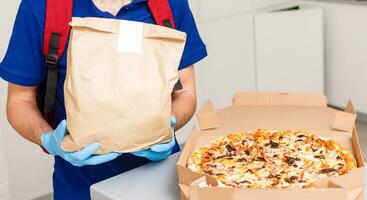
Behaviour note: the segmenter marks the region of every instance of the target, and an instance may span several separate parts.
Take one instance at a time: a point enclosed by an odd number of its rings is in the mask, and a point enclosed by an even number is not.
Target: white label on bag
[[[142,47],[143,29],[144,28],[143,23],[139,22],[120,20],[119,30],[118,37],[118,44],[117,51],[119,52],[136,53],[140,54],[141,52]]]

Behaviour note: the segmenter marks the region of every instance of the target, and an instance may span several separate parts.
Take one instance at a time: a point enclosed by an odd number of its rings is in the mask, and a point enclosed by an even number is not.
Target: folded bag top
[[[182,42],[186,42],[186,33],[162,26],[157,25],[153,24],[148,24],[140,22],[124,20],[109,19],[103,18],[87,17],[85,18],[73,17],[70,23],[71,27],[76,28],[86,28],[93,29],[96,31],[118,34],[120,29],[121,22],[127,24],[140,24],[145,26],[143,34],[143,37],[148,38],[156,38],[167,39],[178,40]],[[126,30],[129,31],[131,30]]]
[[[170,127],[171,103],[171,93],[179,78],[178,73],[178,68],[186,41],[186,33],[156,25],[123,20],[96,18],[73,18],[70,24],[72,27],[70,37],[67,60],[68,68],[64,87],[65,95],[65,104],[69,134],[64,139],[62,146],[65,151],[77,151],[90,144],[96,142],[100,143],[101,147],[98,153],[119,152],[130,152],[145,149],[155,144],[166,142],[172,138],[172,131]]]

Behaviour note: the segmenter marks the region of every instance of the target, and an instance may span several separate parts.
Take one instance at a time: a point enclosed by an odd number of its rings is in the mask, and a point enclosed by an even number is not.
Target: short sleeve
[[[17,14],[12,34],[7,51],[3,60],[0,64],[0,77],[11,83],[24,86],[36,86],[41,82],[44,76],[45,72],[43,65],[42,46],[43,30],[40,25],[34,14],[28,5],[26,1],[22,1]]]
[[[179,70],[181,70],[194,64],[198,62],[207,56],[207,52],[206,47],[200,36],[192,13],[189,5],[188,0],[173,0],[171,6],[174,19],[175,23],[177,29],[186,33],[187,35],[187,39],[184,50],[182,58],[180,63]]]

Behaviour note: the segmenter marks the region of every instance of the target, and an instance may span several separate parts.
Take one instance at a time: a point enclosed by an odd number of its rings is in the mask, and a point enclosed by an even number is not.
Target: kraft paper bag
[[[123,20],[96,18],[74,18],[70,24],[72,27],[68,52],[68,68],[64,87],[68,129],[69,133],[65,138],[62,144],[63,149],[70,152],[77,151],[90,144],[97,142],[101,144],[98,154],[113,152],[129,152],[146,149],[152,145],[169,141],[173,137],[170,125],[171,107],[171,94],[175,85],[179,79],[178,70],[186,39],[186,33],[160,26]]]

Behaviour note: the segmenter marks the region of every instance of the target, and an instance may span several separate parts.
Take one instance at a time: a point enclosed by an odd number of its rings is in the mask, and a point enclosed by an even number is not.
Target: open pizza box
[[[247,92],[239,92],[233,98],[233,106],[219,110],[215,110],[211,101],[207,101],[201,109],[197,117],[201,129],[194,128],[185,146],[177,165],[179,184],[181,195],[181,200],[238,200],[242,199],[265,200],[271,199],[324,200],[328,199],[339,200],[364,200],[364,163],[355,127],[356,113],[351,102],[348,103],[344,112],[336,110],[327,106],[327,100],[324,95],[315,93],[269,93]],[[325,138],[333,139],[349,149],[357,160],[358,168],[343,176],[324,179],[318,183],[316,188],[308,189],[240,189],[216,187],[217,183],[213,178],[207,177],[193,172],[186,167],[188,159],[192,152],[214,140],[235,132],[252,131],[259,129],[276,130],[299,130],[315,133]]]

